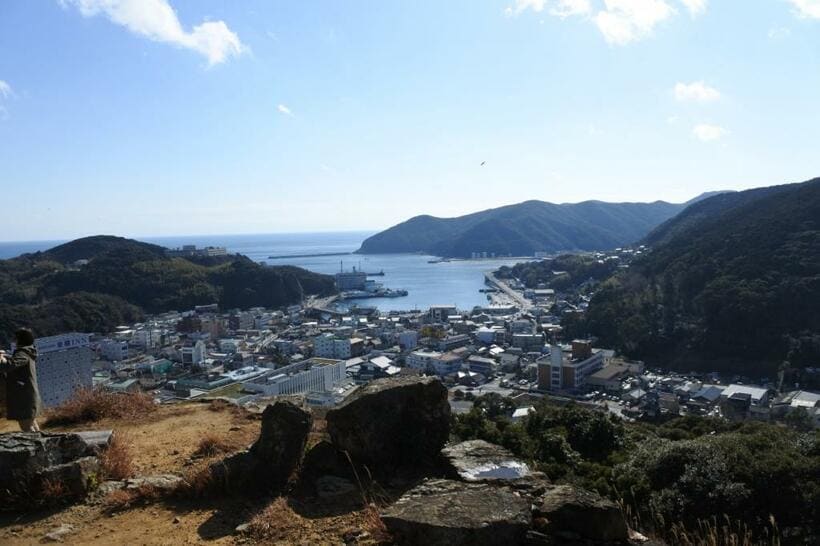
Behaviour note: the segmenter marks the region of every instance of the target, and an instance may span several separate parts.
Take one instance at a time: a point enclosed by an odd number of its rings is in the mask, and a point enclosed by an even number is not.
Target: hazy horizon
[[[154,240],[180,238],[234,237],[276,235],[326,234],[343,233],[369,233],[374,234],[394,226],[411,218],[410,217],[399,220],[396,224],[375,228],[353,228],[347,229],[299,230],[287,231],[219,233],[215,232],[207,233],[168,233],[148,235],[142,234],[131,234],[91,232],[71,237],[21,240],[13,240],[0,238],[0,244],[15,243],[62,243],[86,237],[105,235],[123,237],[136,240]],[[512,203],[501,204],[483,209],[465,212],[469,214],[522,203],[529,200]],[[712,193],[712,191],[707,191],[675,204],[683,204],[705,193]],[[581,203],[585,201],[553,203],[559,205],[568,205]],[[713,190],[714,192],[731,191],[736,190]],[[585,200],[586,201],[601,201],[595,199]],[[654,201],[644,201],[641,203],[650,203]]]

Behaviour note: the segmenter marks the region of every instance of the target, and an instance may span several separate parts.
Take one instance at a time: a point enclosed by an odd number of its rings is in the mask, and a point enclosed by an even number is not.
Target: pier
[[[337,252],[335,253],[324,253],[302,254],[285,255],[269,256],[268,259],[276,259],[299,258],[327,257],[340,256],[345,256],[352,255],[352,252]]]

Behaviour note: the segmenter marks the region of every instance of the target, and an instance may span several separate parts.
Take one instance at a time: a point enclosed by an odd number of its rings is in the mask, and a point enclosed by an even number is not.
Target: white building
[[[44,407],[51,407],[59,405],[69,399],[78,388],[92,388],[92,351],[90,346],[88,334],[73,333],[37,339],[35,343],[38,353],[36,364],[38,386]]]
[[[428,351],[420,350],[409,354],[406,358],[406,366],[423,372],[428,371],[436,374],[442,377],[460,370],[463,364],[463,359],[459,356],[452,352],[444,353],[436,351]]]
[[[348,338],[336,336],[330,333],[326,333],[314,338],[314,355],[321,358],[338,359],[347,359],[362,354],[364,347],[364,340],[356,338]]]
[[[412,350],[416,348],[418,344],[418,332],[414,330],[403,330],[398,335],[398,342],[402,350]]]
[[[103,358],[110,361],[120,361],[128,359],[128,343],[124,340],[116,340],[106,339],[100,342],[100,353]]]
[[[432,361],[442,356],[442,353],[437,351],[432,351],[418,350],[420,351],[415,351],[407,355],[405,363],[407,367],[418,370],[425,371],[432,368]]]
[[[202,340],[198,340],[191,345],[185,346],[180,349],[183,364],[194,364],[198,365],[203,363],[205,361],[206,351],[206,345]]]
[[[289,365],[272,371],[264,376],[242,384],[243,390],[268,396],[304,394],[309,393],[323,393],[331,391],[341,382],[346,379],[346,366],[345,361],[316,358]]]

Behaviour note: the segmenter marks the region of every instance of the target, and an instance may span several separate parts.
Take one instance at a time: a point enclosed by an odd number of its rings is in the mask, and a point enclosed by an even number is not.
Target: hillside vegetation
[[[817,532],[818,510],[820,499],[820,445],[817,433],[757,422],[732,423],[718,419],[694,416],[678,417],[657,424],[643,423],[628,424],[612,416],[575,405],[559,407],[542,400],[525,419],[515,422],[508,417],[514,408],[512,400],[494,393],[477,398],[472,411],[454,417],[454,434],[460,439],[481,439],[502,445],[557,482],[573,483],[621,501],[627,506],[635,527],[671,539],[674,525],[688,529],[697,529],[700,523],[717,517],[721,526],[731,523],[749,530],[754,536],[761,537],[772,530],[772,523],[801,537],[793,543],[808,543]]]
[[[820,298],[820,178],[808,182],[719,195],[695,204],[645,238],[654,248],[643,257],[633,262],[629,269],[612,277],[593,298],[586,318],[580,323],[570,325],[572,334],[591,333],[630,356],[689,369],[774,373],[786,360],[795,368],[820,363],[820,314],[816,313]]]
[[[18,326],[29,325],[40,336],[74,330],[87,331],[107,331],[119,324],[137,321],[146,313],[191,309],[196,305],[218,303],[222,309],[245,308],[255,306],[276,307],[299,302],[304,295],[329,294],[334,291],[332,278],[293,267],[266,267],[240,255],[211,259],[169,258],[162,247],[122,238],[107,236],[97,236],[72,241],[49,250],[0,261],[0,341],[8,342],[7,336]],[[89,260],[86,265],[73,265],[79,260]]]
[[[358,252],[367,254],[382,253],[421,252],[444,257],[471,257],[473,252],[485,252],[501,256],[526,256],[539,251],[552,252],[564,250],[600,250],[611,249],[632,243],[646,236],[652,229],[681,211],[685,205],[659,201],[652,203],[609,203],[590,201],[574,204],[555,204],[539,201],[528,201],[522,203],[488,210],[454,218],[441,218],[425,215],[416,217],[366,239]]]

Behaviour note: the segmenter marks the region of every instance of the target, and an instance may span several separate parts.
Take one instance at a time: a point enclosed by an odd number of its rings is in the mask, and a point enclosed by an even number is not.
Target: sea
[[[373,298],[351,301],[359,306],[374,306],[382,311],[426,309],[432,305],[451,304],[466,310],[488,303],[486,295],[480,291],[484,286],[484,273],[506,265],[512,265],[525,259],[493,259],[437,261],[436,257],[422,254],[352,254],[372,232],[349,231],[339,232],[276,234],[178,236],[137,238],[142,241],[172,248],[184,245],[209,246],[225,246],[229,253],[243,254],[257,262],[273,265],[293,265],[319,273],[330,274],[355,269],[369,273],[385,273],[372,278],[387,288],[408,290],[408,296],[393,298]],[[34,241],[30,242],[0,242],[0,259],[12,258],[24,253],[46,250],[66,241]]]

